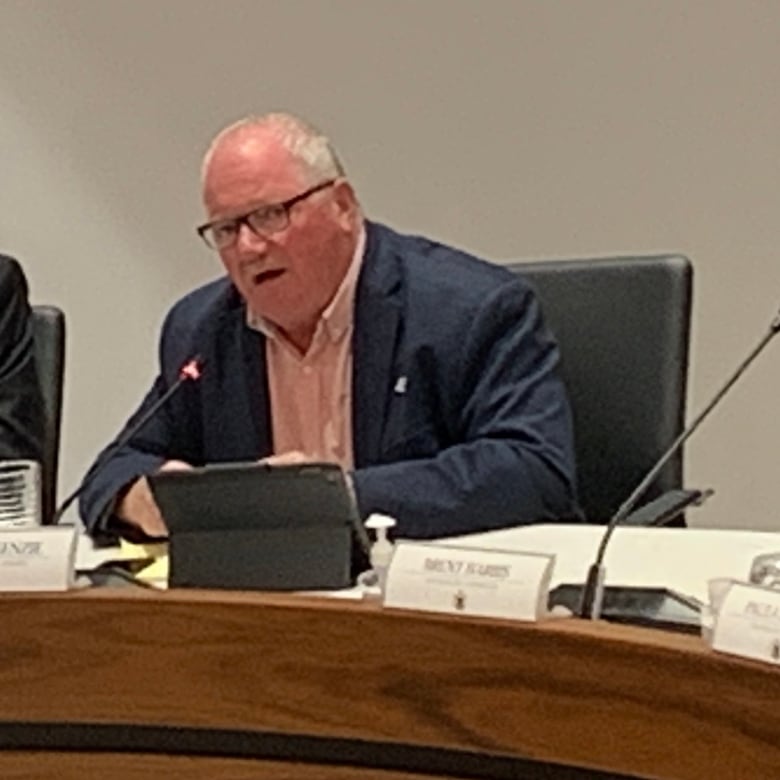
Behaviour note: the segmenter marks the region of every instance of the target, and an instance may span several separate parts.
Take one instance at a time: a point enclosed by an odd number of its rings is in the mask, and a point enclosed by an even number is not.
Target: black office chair
[[[47,524],[52,521],[56,505],[57,485],[62,409],[65,349],[65,320],[63,312],[58,307],[38,305],[32,307],[33,328],[36,363],[43,399],[46,418],[42,468],[42,521]]]
[[[604,522],[609,520],[678,435],[684,426],[692,280],[692,266],[684,256],[657,256],[514,263],[509,268],[527,278],[537,290],[546,321],[560,343],[563,377],[567,386],[574,417],[580,503],[589,522]],[[639,504],[682,487],[683,457],[681,451],[664,467]]]

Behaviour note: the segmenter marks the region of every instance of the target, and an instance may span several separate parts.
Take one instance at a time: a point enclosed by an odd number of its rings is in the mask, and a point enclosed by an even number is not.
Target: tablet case
[[[368,542],[343,472],[337,464],[320,463],[273,466],[254,463],[212,465],[183,471],[165,471],[148,477],[150,487],[169,529],[170,587],[281,590],[336,589],[351,586],[353,571],[353,544],[362,550]]]

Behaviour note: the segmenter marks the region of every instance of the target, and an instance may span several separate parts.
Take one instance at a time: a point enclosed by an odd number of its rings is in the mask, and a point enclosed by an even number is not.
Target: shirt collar
[[[354,303],[358,278],[363,259],[365,247],[365,227],[361,226],[352,260],[348,269],[333,299],[323,312],[320,319],[331,341],[335,342],[341,339],[348,328],[352,325],[354,317]]]

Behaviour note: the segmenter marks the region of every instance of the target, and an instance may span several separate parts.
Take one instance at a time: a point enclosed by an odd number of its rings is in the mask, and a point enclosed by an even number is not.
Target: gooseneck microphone
[[[780,310],[771,323],[768,331],[702,411],[678,436],[618,509],[609,521],[601,541],[594,563],[590,566],[582,595],[579,614],[583,618],[595,620],[599,619],[604,595],[606,568],[603,563],[608,544],[616,527],[625,521],[645,492],[668,462],[708,416],[776,334],[780,331]]]
[[[151,405],[143,415],[111,446],[105,451],[92,470],[72,493],[62,502],[52,517],[52,524],[58,524],[63,515],[71,505],[80,495],[95,475],[99,473],[118,451],[140,432],[159,411],[179,390],[185,383],[198,381],[202,374],[203,362],[198,354],[185,362],[179,370],[177,379],[161,397]]]

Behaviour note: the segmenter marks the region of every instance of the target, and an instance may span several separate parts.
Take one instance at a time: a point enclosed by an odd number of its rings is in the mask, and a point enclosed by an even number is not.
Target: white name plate
[[[712,645],[715,650],[771,663],[776,665],[780,665],[780,590],[773,589],[737,582],[733,582],[724,597],[713,627]]]
[[[388,607],[414,609],[446,613],[496,617],[534,621],[547,614],[549,585],[555,555],[488,550],[427,543],[399,541],[396,546],[388,572],[383,603]]]
[[[63,591],[72,586],[76,545],[76,530],[74,526],[53,526],[51,527],[21,528],[0,531],[0,591]]]

